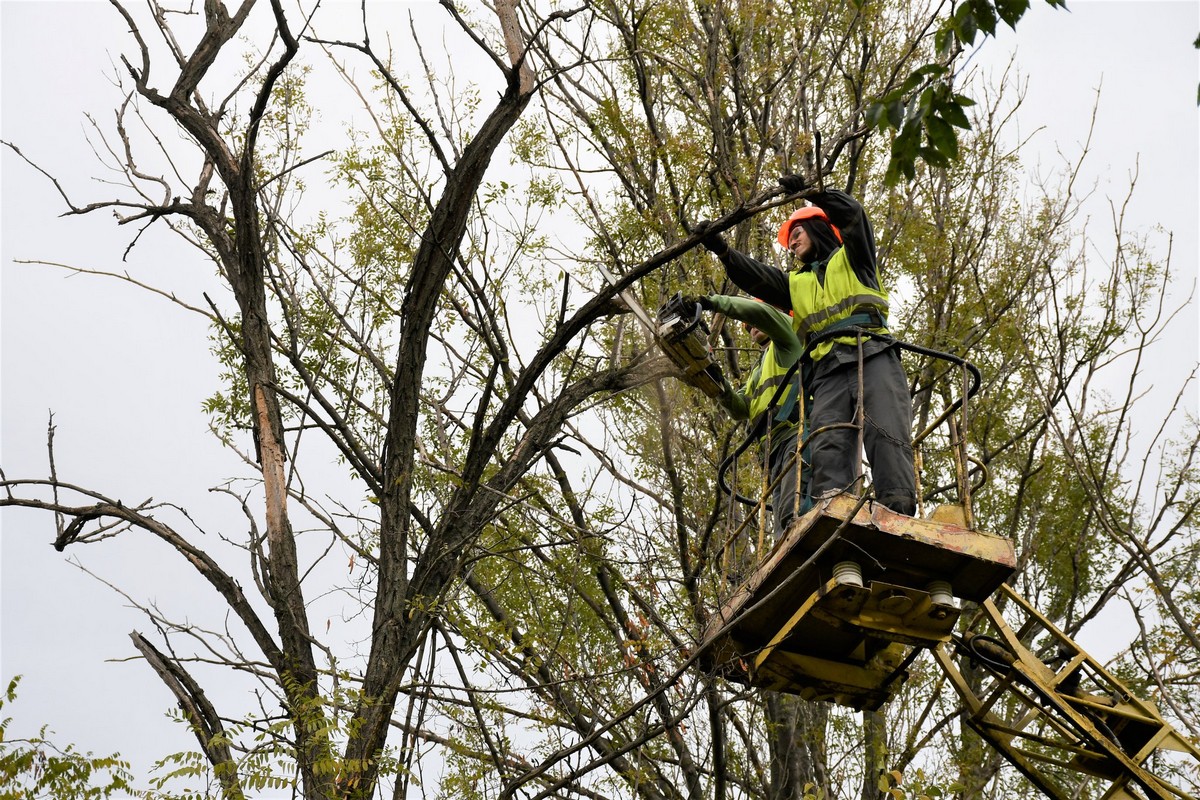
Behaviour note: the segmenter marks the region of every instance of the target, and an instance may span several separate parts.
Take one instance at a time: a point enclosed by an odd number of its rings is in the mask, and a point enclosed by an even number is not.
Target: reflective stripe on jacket
[[[811,337],[846,320],[854,314],[867,310],[875,310],[885,321],[889,306],[887,292],[867,287],[859,280],[848,259],[845,247],[835,250],[826,267],[823,285],[812,268],[789,274],[789,288],[793,312],[793,327],[802,343],[807,344]],[[815,363],[829,353],[835,343],[855,344],[856,338],[849,336],[834,338],[820,343],[811,353],[811,360]],[[873,327],[872,329],[887,334],[886,327]]]
[[[750,426],[765,435],[768,427],[763,422],[763,418],[770,410],[770,402],[776,392],[777,387],[782,384],[790,367],[778,365],[775,350],[775,344],[771,342],[759,363],[751,373],[747,380],[744,391],[748,403]],[[775,423],[789,422],[794,409],[797,392],[798,370],[793,373],[791,382],[776,404]]]

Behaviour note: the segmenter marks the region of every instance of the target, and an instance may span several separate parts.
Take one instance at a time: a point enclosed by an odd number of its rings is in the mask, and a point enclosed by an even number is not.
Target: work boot
[[[894,493],[882,495],[876,498],[880,504],[897,513],[909,516],[914,516],[916,512],[916,507],[915,498],[905,494]]]

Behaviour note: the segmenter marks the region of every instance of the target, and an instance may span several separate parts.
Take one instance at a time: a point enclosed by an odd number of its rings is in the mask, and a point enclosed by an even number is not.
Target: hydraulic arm
[[[1118,799],[1181,800],[1192,796],[1166,778],[1174,767],[1195,772],[1200,768],[1200,751],[1163,719],[1155,703],[1140,698],[1006,584],[994,598],[983,602],[977,622],[970,630],[934,650],[935,657],[966,705],[964,720],[1047,796],[1060,800],[1089,796]],[[1001,611],[1001,605],[1013,621],[1011,626]]]

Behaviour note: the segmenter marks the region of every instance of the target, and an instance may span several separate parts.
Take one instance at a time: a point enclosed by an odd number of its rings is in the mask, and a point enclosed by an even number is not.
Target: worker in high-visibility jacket
[[[827,189],[810,197],[814,205],[797,209],[780,227],[777,240],[792,253],[797,266],[786,274],[728,246],[718,233],[704,236],[704,245],[720,258],[730,279],[741,289],[780,308],[791,310],[793,330],[806,348],[816,335],[852,326],[887,335],[888,296],[879,282],[873,229],[861,205],[845,192]],[[860,349],[863,364],[864,444],[871,470],[875,499],[896,512],[913,515],[916,507],[915,478],[911,440],[911,397],[897,349],[890,339],[861,338],[848,330],[848,335],[824,339],[808,353],[812,376],[806,389],[812,396],[812,496],[816,498],[850,489],[861,476],[856,473],[857,431],[853,428],[858,400]],[[789,174],[779,181],[791,193],[805,189],[801,178]]]
[[[761,356],[742,388],[737,389],[724,379],[722,394],[716,399],[734,419],[746,420],[748,430],[768,452],[762,452],[762,462],[772,486],[771,503],[776,537],[783,534],[798,510],[801,514],[812,504],[806,493],[807,474],[797,453],[799,410],[797,406],[799,375],[795,370],[784,392],[777,392],[803,351],[788,316],[767,303],[747,298],[724,295],[709,295],[684,299],[743,323],[754,341],[761,349]]]

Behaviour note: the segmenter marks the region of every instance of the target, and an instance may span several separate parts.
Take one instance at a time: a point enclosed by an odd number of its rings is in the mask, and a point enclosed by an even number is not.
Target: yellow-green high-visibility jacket
[[[845,192],[831,189],[812,195],[811,201],[826,212],[832,224],[840,229],[843,245],[835,250],[825,262],[807,264],[800,271],[784,273],[730,247],[719,256],[729,278],[742,290],[782,309],[791,309],[793,329],[804,344],[813,336],[836,325],[855,324],[879,333],[886,333],[888,297],[879,280],[873,231],[861,204]],[[838,343],[854,345],[854,336],[840,336],[817,346],[811,354],[812,361],[820,364]],[[866,347],[877,352],[887,344],[875,340]]]
[[[710,295],[709,299],[713,308],[731,318],[754,326],[767,335],[769,342],[757,365],[750,374],[741,391],[737,391],[727,383],[719,401],[735,419],[748,419],[750,428],[765,434],[770,426],[759,418],[770,410],[770,402],[789,369],[799,358],[802,348],[793,330],[790,317],[768,304],[747,298],[724,295]],[[793,380],[777,402],[774,425],[790,424],[794,414],[799,374],[794,373]]]
[[[811,337],[833,326],[852,322],[851,317],[871,312],[876,321],[862,326],[886,334],[886,320],[889,306],[887,292],[867,286],[860,281],[850,263],[845,248],[841,246],[830,258],[825,270],[823,285],[812,268],[790,273],[789,288],[793,313],[793,328],[801,342],[806,345]],[[854,344],[856,340],[854,336],[831,338],[819,344],[810,354],[814,364],[829,353],[835,343]]]
[[[775,343],[771,342],[762,358],[747,379],[744,389],[744,393],[748,403],[750,425],[753,429],[760,424],[760,417],[771,412],[770,402],[778,387],[783,383],[789,367],[780,365],[776,356]],[[776,404],[774,424],[790,422],[790,417],[795,407],[795,400],[797,393],[797,379],[793,370],[793,379]],[[761,431],[766,432],[770,426],[762,424]]]

